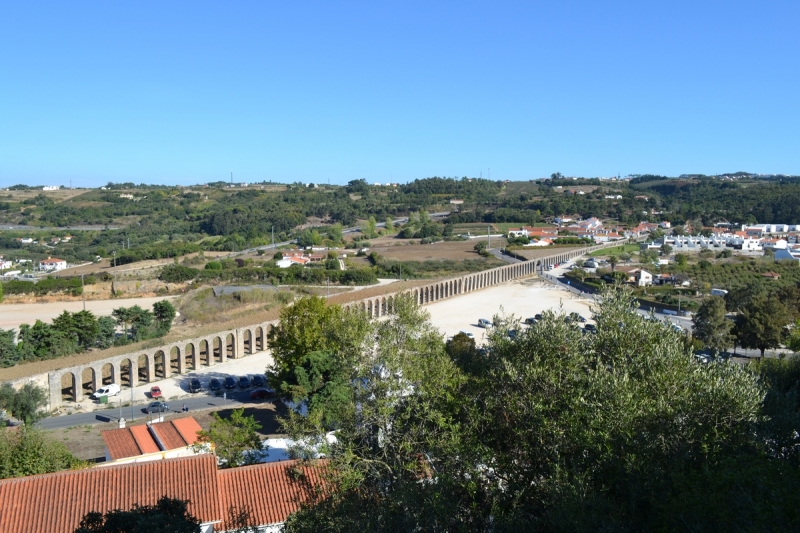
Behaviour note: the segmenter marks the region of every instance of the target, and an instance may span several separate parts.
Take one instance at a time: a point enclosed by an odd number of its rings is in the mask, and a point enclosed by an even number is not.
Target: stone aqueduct
[[[108,358],[83,365],[55,370],[47,374],[49,388],[50,408],[55,409],[67,401],[77,401],[106,384],[117,383],[124,388],[141,385],[200,368],[212,366],[233,359],[240,358],[266,349],[268,331],[277,325],[277,320],[219,332],[209,335],[181,341],[158,347]],[[477,273],[439,281],[402,292],[413,295],[418,304],[423,305],[496,285],[512,279],[540,272],[552,265],[566,261],[606,246],[598,245],[590,247],[569,250],[533,260],[508,265]],[[392,312],[394,300],[400,293],[393,293],[346,304],[346,307],[359,307],[371,317],[379,317]]]

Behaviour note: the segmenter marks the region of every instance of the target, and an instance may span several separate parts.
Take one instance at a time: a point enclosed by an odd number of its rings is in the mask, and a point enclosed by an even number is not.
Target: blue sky
[[[16,183],[97,186],[110,181],[187,184],[230,179],[248,182],[264,180],[345,183],[352,179],[402,182],[429,176],[480,176],[520,181],[552,174],[599,176],[635,173],[713,173],[739,171],[800,174],[800,1],[714,1],[628,2],[563,0],[558,2],[128,2],[5,2],[0,5],[0,187]]]

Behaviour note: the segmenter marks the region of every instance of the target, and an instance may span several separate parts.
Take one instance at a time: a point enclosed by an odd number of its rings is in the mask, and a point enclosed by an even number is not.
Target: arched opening
[[[236,354],[235,349],[235,338],[233,334],[228,334],[226,337],[226,359],[231,359],[235,358]]]
[[[149,359],[144,353],[138,357],[137,365],[138,369],[138,383],[149,383],[149,378],[150,371],[149,364],[150,364]]]
[[[256,328],[256,332],[255,345],[256,351],[263,351],[264,349],[263,338],[263,330],[261,327],[257,327],[259,328]]]
[[[101,380],[103,386],[111,384],[116,382],[115,375],[115,371],[114,366],[110,363],[106,363],[102,366],[101,373]]]
[[[65,372],[61,378],[61,397],[62,401],[70,401],[74,402],[77,401],[76,392],[76,382],[75,375],[71,372]]]
[[[180,357],[180,348],[177,346],[173,346],[170,350],[170,373],[181,373],[182,371]]]
[[[158,350],[155,354],[154,359],[154,365],[155,375],[157,379],[162,379],[166,377],[166,371],[165,364],[166,366],[165,355],[162,350]]]
[[[200,357],[200,362],[202,366],[210,366],[210,355],[209,344],[207,340],[202,340],[200,343],[199,353]]]
[[[223,345],[221,337],[215,337],[213,340],[213,360],[216,362],[223,362]]]
[[[386,315],[387,313],[387,307],[386,300],[387,299],[383,298],[381,300],[381,313],[382,315]]]
[[[129,388],[132,386],[131,361],[130,359],[123,359],[120,363],[120,386],[123,387],[124,386]]]
[[[369,316],[370,317],[374,317],[373,306],[372,300],[369,300],[367,304],[367,312]]]
[[[184,356],[185,360],[184,364],[184,368],[188,370],[197,370],[197,365],[196,350],[193,343],[187,343],[184,347]]]
[[[243,333],[243,346],[245,354],[249,355],[253,353],[253,335],[250,329],[245,329]]]
[[[92,367],[85,367],[81,374],[81,393],[86,396],[95,392],[94,386],[95,372]]]

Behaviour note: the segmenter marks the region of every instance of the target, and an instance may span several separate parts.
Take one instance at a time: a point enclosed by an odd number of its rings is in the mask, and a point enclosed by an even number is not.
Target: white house
[[[67,268],[67,264],[65,260],[57,258],[48,257],[47,259],[39,262],[39,270],[48,271],[59,271]]]

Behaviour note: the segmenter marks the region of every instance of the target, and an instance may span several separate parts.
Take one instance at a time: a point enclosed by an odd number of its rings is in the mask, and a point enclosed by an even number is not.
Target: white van
[[[90,399],[96,400],[104,396],[115,396],[119,394],[121,389],[119,384],[111,384],[100,388],[94,393],[90,397]]]

